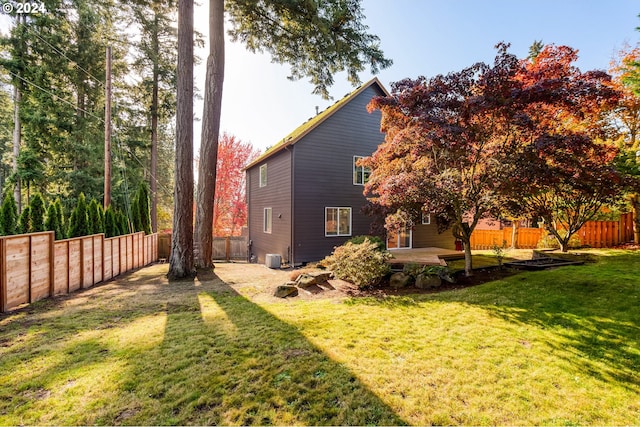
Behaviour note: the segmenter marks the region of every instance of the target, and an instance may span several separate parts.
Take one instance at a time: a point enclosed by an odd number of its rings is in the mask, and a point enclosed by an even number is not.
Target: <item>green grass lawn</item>
[[[640,425],[640,252],[597,251],[599,262],[538,272],[527,272],[476,287],[436,294],[379,298],[280,300],[257,296],[260,286],[226,278],[231,268],[255,271],[248,266],[226,265],[215,269],[220,278],[168,284],[162,275],[167,265],[149,267],[119,280],[66,298],[39,302],[18,313],[0,316],[0,424],[107,424],[112,425],[183,424],[345,424],[604,425]]]

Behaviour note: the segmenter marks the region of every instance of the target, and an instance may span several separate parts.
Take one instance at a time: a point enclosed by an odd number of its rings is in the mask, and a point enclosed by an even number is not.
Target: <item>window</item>
[[[327,207],[325,210],[325,236],[351,236],[351,207]]]
[[[430,215],[431,214],[422,212],[422,221],[421,221],[423,225],[429,225],[431,224],[431,220]]]
[[[265,187],[267,184],[267,164],[264,164],[260,166],[259,171],[259,187]]]
[[[353,185],[362,185],[366,184],[372,171],[369,168],[361,166],[357,166],[358,160],[363,159],[363,156],[353,156]]]
[[[271,234],[272,230],[272,208],[264,208],[263,221],[263,232],[266,233]]]

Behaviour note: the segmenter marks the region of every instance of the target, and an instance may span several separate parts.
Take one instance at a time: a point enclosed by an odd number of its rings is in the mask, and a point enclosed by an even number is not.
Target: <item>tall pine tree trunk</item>
[[[177,82],[176,139],[175,163],[174,208],[172,245],[168,278],[181,278],[192,276],[194,271],[193,266],[193,40],[194,4],[192,0],[179,0],[178,7],[178,49]]]
[[[202,131],[196,213],[196,238],[199,244],[198,258],[196,262],[198,267],[206,268],[212,266],[212,238],[217,156],[221,108],[222,92],[224,77],[224,0],[209,0],[209,27],[210,49],[207,61]]]
[[[159,61],[158,19],[157,12],[154,12],[154,31],[152,41],[152,47],[154,55],[153,59],[153,63],[151,117],[151,148],[150,171],[150,199],[151,206],[150,210],[151,220],[151,230],[153,233],[157,232],[157,172],[158,150],[158,107]]]

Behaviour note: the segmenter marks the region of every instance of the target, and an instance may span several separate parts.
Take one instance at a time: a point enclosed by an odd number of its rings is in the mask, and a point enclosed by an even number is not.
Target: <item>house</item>
[[[278,254],[285,264],[297,265],[322,259],[353,236],[370,234],[371,217],[364,215],[360,209],[367,203],[362,191],[370,171],[355,164],[359,158],[371,155],[385,137],[380,131],[381,112],[367,113],[366,106],[373,97],[389,95],[378,79],[374,78],[306,122],[246,167],[249,242],[251,257],[264,264],[267,254]],[[389,249],[436,246],[448,249],[455,249],[454,237],[449,233],[438,234],[436,226],[427,215],[415,226],[387,239]]]

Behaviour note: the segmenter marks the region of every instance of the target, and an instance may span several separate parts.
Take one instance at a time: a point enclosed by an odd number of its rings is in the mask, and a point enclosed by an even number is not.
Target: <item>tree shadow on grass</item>
[[[156,364],[162,366],[165,358],[179,357],[184,361],[179,365],[167,363],[172,368],[161,373],[165,377],[152,392],[156,398],[166,402],[173,402],[172,414],[165,414],[168,423],[189,424],[296,425],[398,425],[406,423],[347,369],[314,346],[293,326],[285,323],[241,295],[215,275],[203,278],[201,274],[193,285],[185,287],[184,291],[190,293],[188,303],[168,304],[164,342]]]
[[[450,293],[437,298],[444,301],[457,301],[479,306],[493,315],[517,324],[532,325],[543,330],[551,330],[558,340],[545,343],[556,356],[577,367],[580,372],[607,383],[616,383],[632,392],[640,392],[640,305],[640,278],[622,256],[619,260],[612,259],[604,260],[607,270],[602,270],[603,264],[597,264],[526,273],[487,285],[471,295]],[[635,256],[636,264],[640,258]]]

